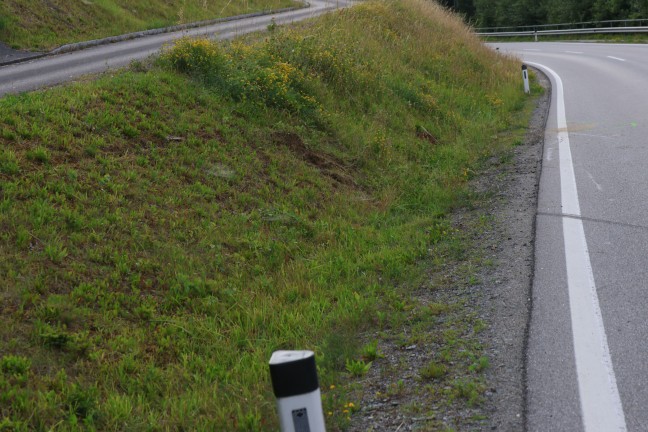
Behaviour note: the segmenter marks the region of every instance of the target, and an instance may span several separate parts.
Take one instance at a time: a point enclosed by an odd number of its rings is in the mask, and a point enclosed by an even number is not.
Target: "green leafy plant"
[[[367,362],[360,360],[347,359],[345,365],[346,370],[352,375],[357,377],[364,376],[370,369],[372,365],[371,361]]]
[[[472,372],[478,373],[483,371],[489,368],[490,367],[490,363],[488,358],[484,356],[481,356],[473,363],[469,366],[469,370]]]
[[[5,355],[0,360],[0,372],[9,376],[23,376],[27,374],[31,366],[31,362],[28,358],[20,356],[10,355]]]
[[[39,146],[32,150],[26,152],[27,159],[37,162],[41,163],[45,163],[49,162],[50,158],[49,151],[45,148]]]
[[[429,363],[420,370],[420,374],[421,378],[426,379],[439,379],[444,377],[447,373],[448,369],[445,365],[432,361]]]
[[[379,341],[375,340],[363,346],[361,350],[361,355],[365,361],[372,361],[378,358],[383,357],[378,348],[378,342]]]

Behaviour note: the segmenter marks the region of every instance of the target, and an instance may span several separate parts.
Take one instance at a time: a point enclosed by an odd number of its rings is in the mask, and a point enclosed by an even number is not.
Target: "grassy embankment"
[[[240,0],[236,1],[218,0],[84,0],[77,1],[61,0],[3,0],[0,4],[0,41],[15,48],[38,50],[46,50],[65,44],[150,29],[271,9],[276,9],[297,5],[291,0]]]
[[[359,356],[377,349],[358,349],[358,334],[368,329],[406,325],[415,310],[433,322],[444,315],[444,307],[412,305],[406,295],[423,277],[464,254],[446,216],[469,198],[465,186],[483,159],[510,148],[512,139],[505,133],[526,102],[520,88],[519,65],[484,48],[458,20],[427,1],[409,0],[385,3],[367,3],[291,29],[275,30],[265,42],[223,46],[205,41],[185,41],[167,52],[155,66],[137,65],[118,75],[0,100],[0,367],[0,430],[276,430],[277,420],[266,366],[271,352],[278,349],[311,349],[316,351],[330,428],[342,427],[355,409],[343,384],[369,366]],[[448,332],[454,348],[438,359],[441,368],[461,368],[472,377],[482,369],[470,366],[476,359],[462,347],[462,333]],[[475,403],[479,394],[452,387],[453,376],[428,372],[422,374],[454,403]]]

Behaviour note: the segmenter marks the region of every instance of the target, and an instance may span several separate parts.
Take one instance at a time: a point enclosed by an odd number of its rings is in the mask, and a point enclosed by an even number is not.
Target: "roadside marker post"
[[[272,384],[274,393],[277,400],[277,405],[281,428],[281,432],[325,432],[325,425],[314,353],[310,351],[286,351],[282,350],[273,352],[269,364]]]
[[[530,89],[528,75],[528,70],[526,65],[522,65],[522,72],[524,84],[524,90],[526,94],[529,94],[530,93]]]

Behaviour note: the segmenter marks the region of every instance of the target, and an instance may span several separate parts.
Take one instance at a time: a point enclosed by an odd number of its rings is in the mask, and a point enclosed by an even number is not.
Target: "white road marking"
[[[556,85],[557,114],[561,188],[562,213],[573,217],[563,217],[563,231],[573,339],[578,383],[584,432],[607,432],[616,431],[623,432],[627,430],[624,413],[617,386],[594,279],[581,215],[567,126],[565,111],[563,83],[559,75],[551,69],[543,65],[527,62],[527,64],[543,69],[553,77]]]
[[[613,59],[618,61],[625,62],[626,60],[624,59],[612,56],[607,56],[607,58]]]
[[[577,51],[565,51],[566,53],[575,54],[583,54],[583,52]]]

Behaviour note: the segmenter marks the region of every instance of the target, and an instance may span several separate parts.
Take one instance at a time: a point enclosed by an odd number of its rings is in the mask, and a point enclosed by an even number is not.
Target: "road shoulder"
[[[526,414],[526,347],[531,309],[531,292],[534,268],[535,226],[545,130],[551,99],[551,87],[547,76],[535,70],[538,81],[546,92],[538,99],[524,143],[515,149],[512,163],[482,177],[496,194],[489,207],[495,219],[493,232],[481,241],[484,248],[492,250],[492,259],[498,264],[491,269],[486,269],[483,279],[485,283],[482,289],[482,304],[484,319],[488,325],[482,339],[492,366],[486,371],[486,379],[489,384],[487,408],[491,424],[483,430],[524,431]]]
[[[434,308],[438,305],[452,305],[447,313],[440,314],[429,328],[423,343],[402,343],[402,336],[390,333],[414,334],[416,330],[401,329],[377,332],[367,336],[367,340],[380,339],[382,358],[375,360],[369,374],[356,386],[360,409],[351,419],[350,431],[411,430],[479,430],[524,431],[526,419],[526,344],[531,305],[531,291],[534,267],[535,222],[545,129],[551,98],[550,82],[544,75],[536,71],[537,80],[546,90],[535,102],[535,108],[523,142],[505,154],[490,158],[471,183],[471,192],[476,198],[465,208],[459,210],[452,217],[453,230],[475,247],[462,259],[428,275],[426,280],[412,295],[413,304]],[[453,333],[468,341],[466,346],[462,340],[457,341],[452,363],[462,356],[482,355],[489,360],[482,373],[453,374],[463,366],[448,365],[447,376],[438,378],[424,377],[430,364],[439,364],[448,341],[439,338]],[[479,371],[480,359],[475,357],[473,365]],[[472,398],[471,385],[480,396]],[[406,326],[420,325],[412,322]]]

